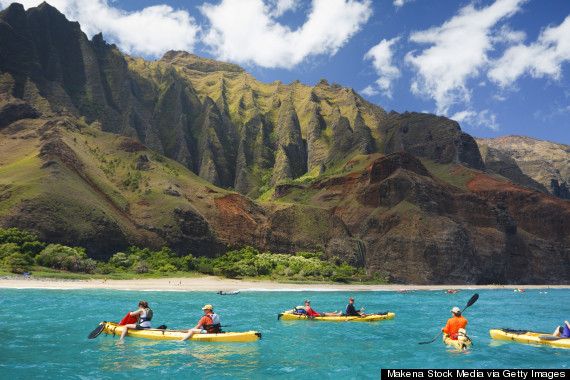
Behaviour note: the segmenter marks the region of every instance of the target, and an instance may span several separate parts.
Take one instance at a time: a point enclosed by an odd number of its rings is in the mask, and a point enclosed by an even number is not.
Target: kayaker
[[[348,316],[357,316],[364,317],[367,315],[362,311],[364,310],[363,306],[358,312],[355,308],[354,303],[354,298],[350,298],[349,301],[345,309],[345,315]]]
[[[221,332],[219,316],[213,312],[213,307],[209,303],[202,308],[204,311],[204,316],[200,319],[198,323],[193,329],[189,329],[187,334],[183,338],[182,340],[185,341],[191,338],[194,334],[199,333],[214,333]]]
[[[570,336],[570,323],[567,321],[565,321],[565,325],[563,326],[558,326],[553,334],[554,336],[558,336],[562,338],[569,338]]]
[[[330,316],[338,316],[342,314],[342,312],[337,313],[335,309],[335,313],[318,313],[313,310],[310,306],[310,302],[312,302],[308,299],[306,299],[305,302],[305,309],[309,317],[313,317]]]
[[[460,329],[465,329],[468,322],[461,314],[461,310],[457,307],[453,307],[451,310],[453,317],[448,320],[446,326],[441,329],[446,334],[451,336],[458,333]]]
[[[129,313],[130,316],[138,318],[137,324],[128,324],[124,325],[122,333],[120,339],[122,339],[126,336],[128,329],[149,329],[151,326],[151,320],[153,315],[153,311],[149,307],[147,301],[139,301],[139,309],[135,311]]]

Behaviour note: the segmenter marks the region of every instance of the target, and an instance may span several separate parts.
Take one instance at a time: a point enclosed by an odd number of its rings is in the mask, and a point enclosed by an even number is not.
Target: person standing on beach
[[[130,316],[138,318],[138,324],[128,324],[124,325],[122,333],[120,338],[121,340],[125,337],[127,333],[129,328],[134,329],[147,329],[151,328],[151,320],[153,316],[153,311],[149,307],[147,301],[140,301],[138,310],[133,312],[129,312]]]
[[[459,332],[459,329],[465,329],[468,322],[461,314],[461,310],[457,307],[453,307],[451,310],[453,317],[448,320],[446,326],[441,329],[445,334],[450,336]]]
[[[200,319],[198,323],[193,329],[189,329],[187,333],[183,338],[182,341],[185,341],[191,338],[194,334],[199,333],[221,333],[220,322],[219,316],[213,312],[213,307],[209,303],[202,308],[204,311],[204,316]]]

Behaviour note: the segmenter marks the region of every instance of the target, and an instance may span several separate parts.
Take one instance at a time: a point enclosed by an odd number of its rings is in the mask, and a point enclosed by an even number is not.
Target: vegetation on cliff
[[[0,228],[0,269],[19,274],[28,273],[33,270],[44,271],[49,268],[64,272],[83,273],[108,276],[119,275],[123,278],[129,274],[166,274],[182,272],[194,272],[231,278],[247,278],[256,277],[280,280],[352,282],[350,281],[380,281],[380,275],[366,276],[362,270],[351,266],[336,257],[324,261],[323,252],[299,252],[295,255],[262,253],[251,247],[238,250],[230,250],[214,258],[202,257],[195,257],[191,254],[184,256],[177,255],[165,246],[159,251],[152,251],[147,248],[142,249],[133,246],[122,252],[117,252],[107,261],[98,261],[88,258],[83,247],[70,247],[59,244],[46,244],[37,240],[36,236],[16,228],[6,229]]]

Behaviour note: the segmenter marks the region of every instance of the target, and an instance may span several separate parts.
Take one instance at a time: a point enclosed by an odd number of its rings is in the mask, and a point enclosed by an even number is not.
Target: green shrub
[[[10,272],[20,274],[28,272],[31,268],[31,263],[28,256],[24,254],[17,252],[9,256],[5,259],[5,263],[6,267]]]
[[[319,259],[323,256],[323,252],[299,252],[295,255],[299,256],[304,257],[308,259],[314,258]]]

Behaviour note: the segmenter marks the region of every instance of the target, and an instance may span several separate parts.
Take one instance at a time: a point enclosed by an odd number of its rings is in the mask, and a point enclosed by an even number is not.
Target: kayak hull
[[[570,338],[563,338],[557,339],[550,334],[546,333],[533,332],[529,331],[524,332],[520,331],[518,334],[516,331],[504,329],[491,329],[490,334],[493,339],[502,340],[513,341],[521,343],[530,343],[554,346],[552,347],[570,348]],[[539,336],[545,336],[551,339],[543,339]],[[556,340],[549,340],[554,339]]]
[[[384,315],[380,314],[370,314],[365,317],[343,316],[333,316],[313,317],[309,317],[305,315],[298,315],[290,313],[280,313],[280,319],[287,320],[313,320],[320,321],[343,322],[372,322],[377,321],[395,319],[395,313],[388,313]]]
[[[249,331],[247,332],[231,332],[212,334],[194,334],[189,340],[193,341],[208,342],[249,342],[261,339],[261,333],[254,331]],[[148,329],[143,330],[129,329],[126,336],[140,338],[156,340],[181,340],[186,334],[188,330],[170,330]],[[124,327],[112,322],[102,322],[105,326],[102,331],[103,333],[115,336],[121,336]]]
[[[461,350],[465,350],[471,347],[472,343],[470,339],[466,340],[458,340],[460,339],[454,340],[449,337],[449,336],[444,334],[443,338],[443,342],[448,346],[452,346],[456,349]]]

